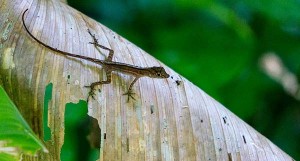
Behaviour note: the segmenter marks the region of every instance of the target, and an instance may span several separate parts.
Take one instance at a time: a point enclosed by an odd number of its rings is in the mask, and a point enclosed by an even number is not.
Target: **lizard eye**
[[[156,75],[160,77],[161,77],[161,73],[157,73]]]

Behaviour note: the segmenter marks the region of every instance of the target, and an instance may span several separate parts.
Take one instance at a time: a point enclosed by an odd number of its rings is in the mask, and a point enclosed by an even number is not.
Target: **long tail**
[[[23,25],[27,33],[36,41],[40,44],[44,46],[49,49],[59,53],[63,55],[67,55],[68,56],[82,59],[87,60],[98,64],[100,64],[98,63],[103,64],[103,61],[95,59],[96,58],[92,58],[80,55],[74,54],[68,52],[62,51],[56,48],[50,46],[41,41],[31,34],[28,29],[26,25],[25,24],[25,13],[29,10],[27,9],[23,12],[22,19]]]

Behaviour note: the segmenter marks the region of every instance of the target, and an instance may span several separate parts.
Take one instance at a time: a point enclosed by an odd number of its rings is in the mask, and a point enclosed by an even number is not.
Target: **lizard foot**
[[[85,86],[83,87],[90,88],[89,94],[88,95],[87,102],[89,102],[91,96],[95,101],[95,97],[93,96],[97,95],[95,93],[95,87],[92,85],[88,86]]]
[[[134,101],[136,99],[132,96],[136,93],[131,92],[133,91],[132,90],[128,90],[127,92],[122,95],[127,95],[128,97],[127,101],[128,103],[131,97]]]

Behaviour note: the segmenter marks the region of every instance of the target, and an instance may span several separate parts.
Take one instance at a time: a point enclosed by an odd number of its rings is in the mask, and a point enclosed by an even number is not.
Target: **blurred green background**
[[[109,0],[105,1],[99,0],[67,0],[70,5],[103,24],[151,54],[198,86],[233,112],[265,136],[295,159],[300,159],[300,97],[298,83],[300,71],[300,0],[294,0],[214,0],[191,1],[179,0],[163,0],[159,1],[147,0]],[[261,66],[262,58],[268,52],[274,52],[266,61],[271,62],[271,68],[278,74],[272,78]],[[273,57],[279,60],[277,67]]]

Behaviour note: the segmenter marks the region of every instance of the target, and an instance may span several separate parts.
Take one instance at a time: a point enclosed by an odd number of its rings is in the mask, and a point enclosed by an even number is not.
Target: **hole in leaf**
[[[99,157],[99,149],[92,149],[89,143],[87,136],[90,132],[90,128],[91,124],[95,122],[91,118],[87,113],[87,105],[86,101],[84,101],[80,100],[77,104],[72,103],[68,103],[66,104],[65,113],[65,130],[64,143],[62,147],[60,157],[61,161],[94,161],[98,159]]]
[[[51,83],[49,83],[46,87],[44,98],[44,102],[43,117],[43,125],[44,137],[44,141],[49,141],[51,138],[51,130],[48,125],[48,105],[50,101],[52,98],[52,94],[53,84]]]

